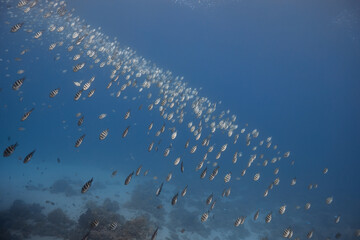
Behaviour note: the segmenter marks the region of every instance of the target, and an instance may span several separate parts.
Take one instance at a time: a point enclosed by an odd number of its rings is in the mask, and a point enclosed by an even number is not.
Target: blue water
[[[80,1],[67,2],[67,9],[75,8],[74,14],[113,40],[115,36],[121,47],[129,47],[158,67],[172,72],[174,76],[183,76],[187,87],[201,89],[199,95],[217,103],[216,115],[228,109],[236,116],[239,127],[231,138],[224,130],[217,129],[210,142],[216,149],[208,155],[208,174],[203,181],[199,177],[201,170],[194,171],[207,149],[201,146],[201,141],[210,134],[210,128],[204,127],[200,140],[196,142],[186,123],[199,121],[189,107],[194,99],[188,101],[184,123],[172,123],[159,116],[158,106],[151,111],[146,109],[159,95],[159,89],[153,87],[139,94],[139,88],[128,87],[119,98],[115,97],[117,86],[106,89],[113,68],[108,66],[101,68],[84,54],[77,62],[71,59],[78,51],[67,52],[70,42],[66,36],[67,30],[60,34],[46,30],[40,40],[32,38],[36,31],[48,29],[52,17],[27,25],[40,4],[26,14],[15,7],[17,2],[1,3],[1,45],[0,120],[1,130],[0,144],[3,149],[18,141],[19,145],[12,156],[1,160],[0,209],[0,237],[8,240],[8,233],[19,229],[10,227],[4,216],[10,216],[16,220],[23,210],[7,213],[17,198],[28,204],[37,203],[44,207],[42,211],[46,214],[59,206],[73,221],[72,226],[79,231],[74,235],[60,236],[56,233],[45,235],[65,239],[81,238],[87,230],[77,223],[79,218],[88,208],[87,202],[91,200],[101,205],[106,197],[119,203],[120,209],[115,211],[129,220],[142,215],[150,222],[145,239],[150,239],[154,230],[159,226],[158,239],[282,239],[282,231],[287,227],[292,227],[295,238],[305,239],[308,232],[314,230],[313,239],[335,239],[335,234],[341,233],[340,239],[357,239],[356,230],[360,228],[359,157],[360,151],[359,128],[360,76],[360,6],[359,1],[211,1],[204,3],[185,1]],[[246,167],[252,147],[270,136],[279,149],[271,151],[258,146],[258,157],[243,177],[240,172]],[[90,89],[97,88],[94,96],[74,101],[73,97],[80,88],[73,85],[74,80],[86,82],[93,76],[97,76]],[[216,196],[216,206],[205,223],[200,222],[201,215],[209,209],[204,200],[212,193]],[[77,192],[69,195],[64,191],[52,192],[54,181],[64,180]],[[277,151],[291,151],[290,157],[275,164],[270,163],[271,158],[277,155]],[[24,29],[33,29],[32,33],[23,32],[9,33],[10,27],[24,20]],[[180,197],[176,206],[169,203],[176,192],[180,192],[187,184],[189,188],[186,197]],[[125,177],[142,165],[141,177],[134,177],[129,185],[124,186]],[[245,143],[245,135],[258,128],[260,135],[247,147]],[[264,199],[263,192],[276,177],[280,177],[280,183]],[[84,195],[80,194],[81,186],[94,176],[93,187]],[[13,82],[26,75],[25,84],[16,92],[11,89]],[[207,180],[216,161],[220,167],[219,174],[214,181]],[[179,155],[184,162],[184,174],[172,163]],[[247,217],[244,226],[234,227],[234,220],[242,215]],[[71,68],[78,62],[86,62],[85,68],[74,74]],[[228,147],[219,160],[214,159],[220,147],[227,142]],[[37,238],[40,232],[35,229],[28,235],[20,235],[19,239]],[[23,164],[22,159],[35,148],[36,153],[29,163]],[[148,145],[155,140],[154,149],[160,139],[159,151],[147,152]],[[80,148],[74,148],[75,141],[85,132],[86,136]],[[235,150],[243,153],[235,166],[231,161]],[[109,127],[109,136],[103,141],[99,141],[99,133]],[[21,116],[33,107],[34,111],[26,121],[20,122]],[[175,126],[179,135],[171,141],[169,128]],[[64,41],[64,45],[48,51],[50,43]],[[50,100],[48,93],[59,86],[59,95]],[[155,197],[155,190],[164,181],[164,190],[159,197]],[[223,190],[231,185],[231,195],[227,198],[221,197]],[[154,135],[165,122],[166,130],[159,138]],[[264,218],[272,210],[274,219],[266,225]],[[223,178],[230,170],[233,179],[225,185]],[[283,216],[278,214],[278,208],[286,203],[287,209]],[[77,125],[79,111],[84,117],[84,123],[81,127]],[[173,146],[168,157],[162,155],[171,142]],[[256,172],[262,173],[259,182],[254,182],[252,178]],[[199,148],[194,155],[188,152],[195,143]],[[130,129],[126,139],[120,136],[128,125]],[[168,184],[165,179],[169,172],[173,172],[173,178]],[[333,204],[325,205],[325,199],[334,196]],[[259,208],[260,218],[255,222],[252,217]],[[292,177],[297,177],[297,185],[289,186]],[[308,184],[319,184],[317,189],[308,190]],[[237,132],[240,136],[237,145],[232,143]],[[124,114],[131,109],[131,117],[125,121]],[[308,201],[312,206],[307,212],[303,207]],[[262,166],[263,159],[270,160],[267,168]],[[24,48],[31,49],[25,55],[19,55]],[[108,117],[98,120],[100,113],[106,113]],[[190,148],[184,149],[185,141],[190,140]],[[277,166],[280,170],[278,176],[272,173]],[[339,214],[342,218],[337,225],[334,221]],[[154,126],[150,132],[147,128],[153,120]],[[70,227],[62,226],[61,230],[67,233]],[[96,239],[96,232],[92,232],[89,239]],[[119,172],[115,177],[110,176],[115,169]],[[330,169],[327,174],[321,173],[325,167]],[[52,200],[56,205],[46,204],[46,200]],[[16,74],[19,69],[25,70],[25,74]],[[13,12],[19,15],[11,18],[9,12]],[[153,95],[151,99],[146,98],[150,91]],[[259,159],[261,153],[265,153],[265,158]],[[150,174],[142,176],[147,168]],[[138,80],[138,85],[142,84],[143,77]],[[247,132],[239,134],[242,128]]]

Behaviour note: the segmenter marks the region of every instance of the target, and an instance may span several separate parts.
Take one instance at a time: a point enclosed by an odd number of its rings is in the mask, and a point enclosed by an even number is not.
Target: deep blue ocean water
[[[281,239],[284,228],[291,227],[294,231],[294,238],[305,239],[308,232],[314,230],[314,239],[335,239],[336,233],[341,233],[340,239],[357,239],[356,230],[360,228],[360,195],[359,191],[360,117],[359,105],[360,99],[360,4],[356,1],[226,1],[201,3],[188,1],[85,1],[76,0],[67,3],[67,9],[75,9],[73,14],[104,34],[112,41],[116,37],[121,47],[129,47],[158,67],[172,72],[174,76],[183,76],[187,87],[201,89],[199,95],[218,103],[216,113],[228,110],[237,116],[239,142],[236,146],[225,130],[217,129],[210,140],[216,150],[208,155],[208,176],[214,168],[211,163],[216,162],[220,165],[219,175],[212,181],[199,179],[200,170],[194,171],[207,149],[200,147],[202,139],[210,135],[210,129],[205,126],[200,140],[196,142],[186,123],[199,121],[188,107],[183,124],[169,122],[161,117],[157,109],[148,112],[147,107],[159,96],[159,90],[153,87],[139,94],[139,88],[127,88],[118,99],[114,95],[116,86],[106,89],[112,69],[109,65],[101,68],[86,56],[86,50],[68,52],[69,40],[65,33],[57,35],[48,31],[51,18],[33,22],[27,26],[40,3],[26,14],[16,8],[16,2],[1,3],[0,65],[1,69],[0,115],[1,133],[0,144],[3,149],[16,142],[20,143],[13,156],[1,160],[0,209],[1,237],[5,239],[25,239],[52,236],[62,239],[81,238],[87,232],[77,219],[90,208],[86,203],[91,200],[101,205],[106,198],[119,203],[120,208],[112,210],[129,220],[141,216],[149,221],[145,239],[150,239],[154,230],[159,226],[158,239]],[[74,222],[55,231],[41,235],[41,227],[33,232],[16,227],[29,219],[17,217],[27,210],[10,211],[17,198],[28,204],[39,203],[45,215],[59,206]],[[290,160],[283,158],[276,166],[270,163],[262,168],[262,159],[257,158],[244,177],[240,175],[253,151],[245,143],[245,135],[254,129],[260,130],[259,140],[270,136],[281,152],[291,151]],[[74,86],[74,81],[86,82],[93,76],[97,76],[90,89],[96,88],[95,96],[74,101],[73,97],[80,88]],[[208,210],[205,200],[213,192],[218,203],[205,223],[200,222],[201,215]],[[278,166],[281,183],[264,199],[263,192],[275,178],[273,172]],[[186,197],[179,197],[177,205],[171,206],[170,202],[174,194],[181,191],[187,184],[189,188]],[[32,33],[23,32],[9,33],[11,26],[24,21],[24,29],[33,29]],[[129,185],[124,186],[125,178],[142,164],[141,177],[134,177]],[[86,195],[80,193],[81,186],[93,176],[94,184]],[[23,76],[27,77],[20,91],[11,90],[12,83]],[[193,155],[183,146],[189,138],[191,146],[198,144],[199,149]],[[269,162],[276,151],[258,148],[257,154],[264,153]],[[186,168],[183,174],[173,162],[180,155]],[[86,68],[75,73],[71,70],[74,64],[85,61]],[[23,164],[22,159],[35,148],[36,153],[29,163]],[[245,224],[235,228],[234,221],[239,216],[246,216]],[[74,148],[75,140],[85,133],[86,137],[80,148]],[[226,142],[228,147],[219,160],[215,160],[215,155]],[[49,44],[64,40],[64,45],[49,52]],[[109,127],[109,136],[103,141],[99,141],[99,133]],[[148,153],[147,148],[153,140],[160,151]],[[178,136],[171,142],[169,127],[178,129]],[[243,152],[235,166],[231,161],[235,151]],[[59,87],[61,92],[54,98],[49,99],[49,91]],[[22,115],[33,107],[34,111],[26,121],[20,121]],[[232,171],[232,181],[225,185],[223,178],[228,171]],[[272,222],[266,224],[263,219],[270,211],[274,212]],[[161,182],[165,182],[162,194],[156,198],[155,192]],[[167,129],[159,138],[154,136],[165,122]],[[232,194],[226,199],[220,195],[230,185]],[[287,204],[286,214],[278,215],[278,207]],[[34,39],[33,35],[41,29],[45,30],[41,39]],[[84,123],[81,127],[77,125],[79,111],[84,117]],[[172,142],[173,146],[168,157],[164,157],[163,152]],[[251,177],[257,172],[261,173],[260,182],[254,182]],[[334,202],[327,206],[324,199],[333,195]],[[71,60],[75,53],[83,54],[78,62]],[[128,125],[130,129],[126,139],[120,136]],[[169,172],[173,173],[173,178],[168,184],[165,179]],[[260,208],[259,220],[253,221],[253,215]],[[290,186],[290,179],[297,177],[297,186]],[[319,184],[317,189],[308,190],[308,184]],[[338,225],[333,222],[338,214],[342,217]],[[125,121],[124,114],[130,110],[132,116]],[[308,201],[312,206],[307,212],[303,207]],[[25,55],[19,55],[24,48],[31,49]],[[99,121],[98,116],[106,112],[107,117]],[[155,125],[150,132],[147,128],[152,121]],[[326,175],[322,174],[323,168],[330,168]],[[98,239],[93,231],[89,239]],[[145,178],[142,174],[146,169],[150,172]],[[110,176],[114,169],[118,171],[115,177]],[[18,69],[23,69],[25,74],[17,74]],[[149,92],[153,94],[152,99],[146,99]],[[18,15],[11,17],[10,11]],[[239,133],[245,127],[246,133]]]

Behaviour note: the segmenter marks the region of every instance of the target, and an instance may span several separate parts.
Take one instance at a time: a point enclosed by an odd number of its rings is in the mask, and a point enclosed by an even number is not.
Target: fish
[[[156,228],[156,229],[153,234],[151,238],[151,240],[155,240],[157,236],[158,230],[160,228]]]
[[[210,182],[211,181],[215,178],[218,173],[219,169],[219,166],[217,166],[213,171],[209,177]]]
[[[130,112],[131,114],[130,109],[128,112],[127,111],[125,115],[124,118],[126,121],[130,116]]]
[[[88,96],[88,98],[92,97],[95,91],[95,89],[91,89],[93,90],[90,90],[87,96]]]
[[[91,186],[93,181],[93,178],[92,178],[84,184],[81,190],[81,194],[82,192],[83,194],[87,192]]]
[[[213,198],[213,194],[214,193],[210,194],[206,200],[206,204],[208,205],[212,202]]]
[[[139,176],[140,172],[142,168],[142,165],[140,165],[137,169],[135,173],[136,176]]]
[[[15,81],[12,86],[12,89],[16,91],[20,89],[20,88],[23,84],[26,78],[24,77],[22,78],[21,78]]]
[[[127,135],[129,131],[130,126],[128,126],[124,131],[122,135],[122,138],[125,138]]]
[[[225,183],[228,183],[231,179],[231,172],[229,172],[229,173],[225,175],[224,180]]]
[[[80,135],[80,138],[78,138],[75,144],[75,147],[78,148],[82,143],[86,135],[84,133],[81,137]]]
[[[242,216],[238,218],[237,218],[234,223],[234,226],[237,227],[240,225],[244,224],[245,220],[245,218],[246,217]]]
[[[90,223],[90,227],[93,229],[97,227],[99,225],[99,221],[96,219],[94,220]]]
[[[134,175],[134,170],[133,172],[129,174],[125,180],[125,183],[123,184],[128,185],[129,184],[131,180],[133,175]]]
[[[258,218],[259,216],[259,211],[258,209],[254,215],[254,218],[253,218],[255,222]]]
[[[204,212],[201,217],[201,222],[206,222],[209,216],[209,212]]]
[[[116,170],[114,170],[111,175],[112,175],[112,177],[116,176],[118,171]]]
[[[310,239],[314,236],[313,235],[314,231],[312,229],[311,231],[307,233],[307,238]]]
[[[76,64],[73,68],[73,72],[77,72],[82,69],[85,65],[85,63],[78,63],[80,64]]]
[[[29,162],[33,156],[36,150],[34,150],[27,155],[26,156],[23,161],[24,164]]]
[[[53,98],[58,95],[58,94],[60,90],[60,88],[57,88],[55,89],[51,91],[50,90],[49,97],[52,98]]]
[[[109,226],[109,230],[114,231],[115,231],[118,225],[117,222],[112,222]]]
[[[285,212],[286,210],[286,205],[284,205],[279,208],[279,212],[282,216]]]
[[[183,190],[182,189],[181,196],[184,197],[186,195],[188,186],[187,184]]]
[[[77,125],[80,126],[83,124],[84,120],[84,116],[83,116],[78,120]]]
[[[156,192],[156,196],[159,196],[162,190],[163,186],[163,181],[159,187]]]
[[[16,144],[13,144],[9,146],[5,149],[3,153],[3,157],[9,157],[15,150],[18,145],[18,143],[14,143]]]
[[[11,27],[11,28],[10,32],[14,33],[18,31],[19,29],[20,31],[20,29],[24,24],[24,22],[20,23],[18,23]]]
[[[176,193],[173,197],[171,201],[171,205],[175,205],[177,203],[178,197],[178,193]]]
[[[181,163],[181,169],[180,167],[182,174],[184,172],[184,168],[183,161]]]
[[[180,162],[181,158],[179,157],[177,157],[174,162],[174,165],[177,166]]]
[[[169,182],[172,178],[172,173],[169,173],[166,178],[166,181]]]
[[[82,94],[83,90],[82,89],[80,90],[75,94],[74,99],[76,101],[78,101],[80,98]]]
[[[34,110],[34,108],[31,109],[24,114],[21,119],[21,121],[25,121],[30,115]]]
[[[333,197],[331,196],[325,199],[327,200],[325,201],[327,205],[330,205],[333,201]]]
[[[291,238],[292,237],[292,232],[291,228],[287,228],[283,231],[283,235],[281,235],[285,238]],[[291,237],[290,236],[291,234]]]
[[[265,218],[265,223],[270,223],[272,219],[272,212],[271,212],[267,214]]]
[[[109,129],[106,129],[100,133],[99,138],[100,140],[104,140],[108,135],[108,133]]]

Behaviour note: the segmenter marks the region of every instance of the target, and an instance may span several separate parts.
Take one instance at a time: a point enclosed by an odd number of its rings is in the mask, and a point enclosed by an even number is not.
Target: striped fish
[[[95,89],[91,89],[93,90],[90,90],[87,96],[90,98],[91,97],[92,97],[95,91]]]
[[[84,120],[84,116],[83,116],[78,120],[77,125],[80,126],[83,124]]]
[[[53,98],[57,95],[58,95],[60,88],[57,88],[53,90],[49,93],[49,97],[52,98]]]
[[[231,179],[231,172],[229,172],[229,173],[225,175],[224,180],[225,183],[228,183]]]
[[[28,163],[30,161],[34,154],[36,150],[34,150],[31,152],[24,158],[23,163]]]
[[[80,63],[76,65],[73,67],[73,72],[77,72],[82,69],[85,65],[85,63]]]
[[[268,214],[267,215],[265,218],[265,222],[267,223],[270,223],[272,219],[272,212],[271,212]]]
[[[4,150],[3,155],[5,157],[9,157],[15,150],[18,145],[18,143],[16,143],[14,144],[9,146]]]
[[[205,168],[200,175],[201,180],[202,179],[205,178],[207,171],[207,167],[205,167]]]
[[[22,78],[21,78],[15,81],[12,86],[12,89],[16,91],[20,89],[20,88],[23,84],[25,80],[25,77],[24,77]]]
[[[82,144],[83,140],[84,139],[86,135],[85,134],[83,135],[78,139],[77,140],[75,144],[76,149],[77,148]]]
[[[18,31],[23,25],[25,23],[18,23],[13,26],[11,28],[10,32],[14,33]]]
[[[90,179],[90,180],[85,183],[81,190],[81,193],[86,193],[88,191],[92,184],[93,180],[93,178]]]
[[[108,133],[109,129],[105,129],[107,130],[102,131],[99,136],[100,141],[101,140],[104,140],[108,135]]]
[[[33,108],[27,112],[22,116],[21,121],[25,121],[30,115],[34,110],[34,108]]]
[[[109,225],[109,230],[113,231],[116,230],[117,226],[118,226],[117,222],[114,222]]]
[[[131,110],[127,111],[124,117],[125,121],[126,120],[130,117],[131,111],[129,111]]]
[[[286,205],[284,205],[280,207],[279,212],[282,216],[285,212],[286,210]]]
[[[245,218],[246,217],[242,216],[238,218],[237,218],[234,223],[234,226],[237,227],[240,225],[244,224],[245,220]]]
[[[92,221],[90,225],[91,228],[95,228],[99,225],[99,221],[96,219]]]
[[[213,171],[209,177],[210,182],[211,181],[215,178],[218,173],[219,169],[219,166],[217,166]]]
[[[201,218],[201,222],[206,222],[209,216],[209,212],[206,212],[202,214]]]
[[[17,7],[20,7],[18,8],[25,6],[27,3],[28,5],[29,0],[20,0],[17,5]]]
[[[76,101],[78,101],[80,98],[82,94],[83,90],[82,89],[80,90],[75,94],[74,99]]]
[[[43,34],[43,30],[36,32],[36,34],[34,36],[35,39],[39,39],[42,35]]]
[[[206,204],[208,205],[212,202],[213,198],[213,194],[214,193],[210,194],[206,200]]]

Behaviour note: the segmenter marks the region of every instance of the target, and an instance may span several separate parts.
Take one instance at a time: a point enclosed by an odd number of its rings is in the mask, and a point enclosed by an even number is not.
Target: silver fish
[[[173,197],[171,201],[171,204],[174,205],[177,203],[178,197],[178,193],[176,193]]]
[[[156,196],[159,196],[162,190],[163,184],[162,182],[161,184],[157,190],[156,192]]]
[[[131,180],[133,175],[134,175],[134,172],[133,172],[129,174],[125,180],[125,183],[123,184],[128,185],[129,184]]]
[[[34,110],[34,108],[33,108],[27,112],[22,116],[21,121],[25,121],[30,115]]]

